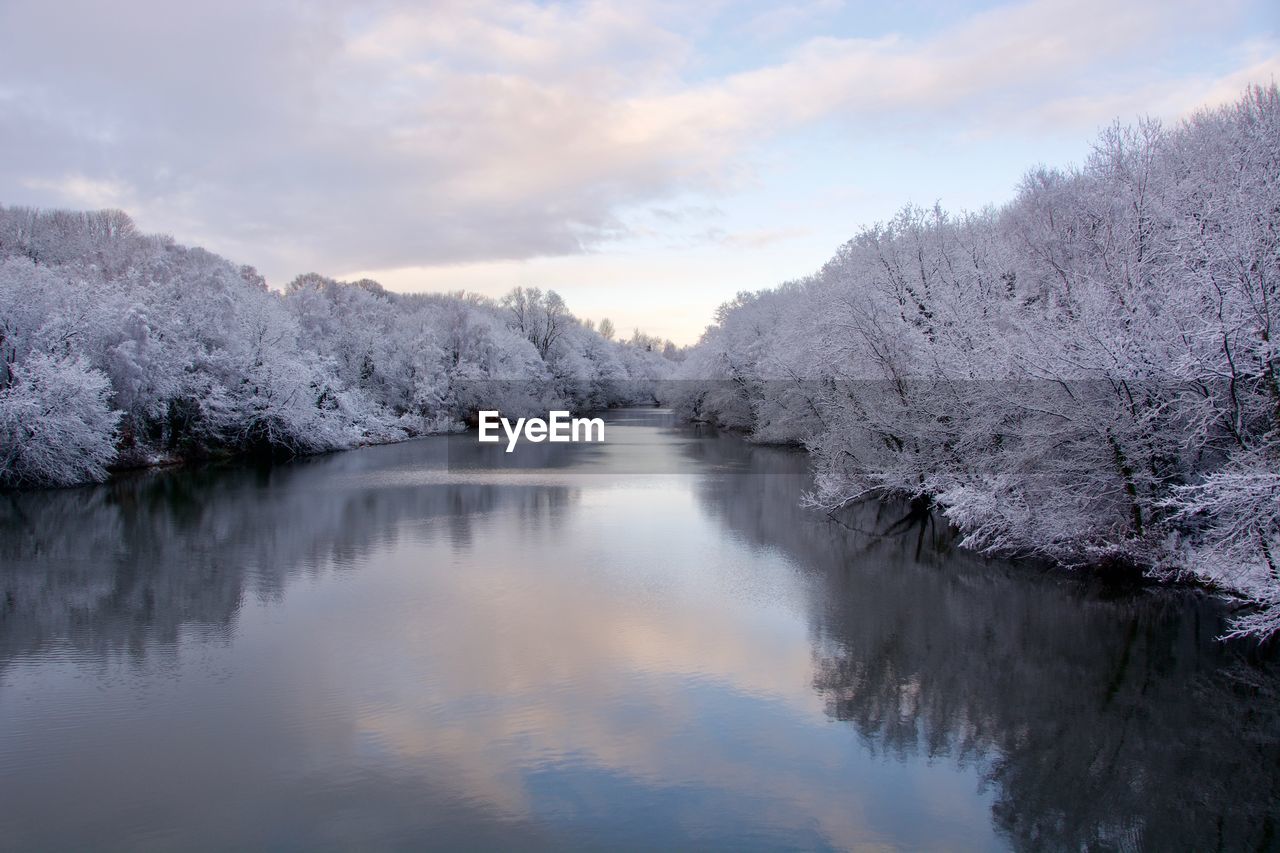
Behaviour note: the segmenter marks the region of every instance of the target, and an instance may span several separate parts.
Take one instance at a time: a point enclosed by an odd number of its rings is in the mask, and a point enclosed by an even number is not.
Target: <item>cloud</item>
[[[764,42],[776,40],[801,29],[812,26],[829,18],[844,7],[844,0],[803,0],[803,2],[793,2],[768,7],[753,14],[736,29],[749,36],[754,40]]]
[[[959,134],[1012,122],[1105,120],[1120,83],[1159,103],[1172,98],[1186,75],[1151,71],[1180,41],[1231,16],[1231,3],[1206,11],[1199,4],[1041,0],[979,12],[943,31],[868,38],[802,39],[772,64],[701,76],[702,58],[732,10],[695,13],[659,2],[358,4],[230,1],[202,6],[145,0],[108,6],[86,0],[55,4],[13,0],[0,8],[0,128],[7,149],[0,165],[0,202],[78,205],[125,202],[141,223],[261,266],[276,279],[307,269],[342,271],[577,254],[631,233],[628,212],[683,197],[724,195],[751,178],[757,147],[812,122],[834,120],[868,133],[900,128]],[[1220,75],[1197,75],[1195,91],[1216,98],[1221,79],[1236,82],[1247,62]],[[1252,74],[1274,69],[1274,59],[1254,57]]]
[[[727,245],[738,248],[751,249],[760,249],[776,243],[783,242],[811,235],[813,230],[806,228],[778,228],[776,229],[762,229],[739,233],[731,233],[722,235],[721,240]]]
[[[23,185],[32,190],[49,193],[76,207],[88,209],[115,208],[128,208],[133,200],[129,195],[126,187],[118,181],[93,179],[80,174],[69,174],[60,179],[49,179],[35,178],[24,181]]]

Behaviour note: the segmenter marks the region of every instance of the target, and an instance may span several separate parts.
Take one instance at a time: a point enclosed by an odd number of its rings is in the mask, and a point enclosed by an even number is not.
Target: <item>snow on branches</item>
[[[1104,130],[1085,164],[1067,171],[1039,169],[1027,174],[1015,199],[1004,207],[960,216],[912,207],[851,239],[814,277],[729,302],[680,370],[686,381],[670,401],[684,414],[750,430],[760,440],[802,443],[812,451],[818,470],[813,502],[833,508],[879,490],[933,499],[965,535],[968,546],[991,551],[1040,553],[1070,564],[1122,560],[1164,577],[1192,575],[1258,605],[1235,624],[1238,632],[1266,636],[1280,630],[1280,246],[1280,94],[1274,85],[1250,90],[1234,105],[1201,113],[1171,130],[1151,121]]]

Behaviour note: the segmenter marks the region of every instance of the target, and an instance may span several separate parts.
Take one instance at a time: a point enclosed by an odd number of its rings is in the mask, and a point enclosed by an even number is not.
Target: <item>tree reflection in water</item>
[[[475,521],[498,506],[517,503],[519,513],[556,523],[554,508],[572,499],[572,486],[532,482],[496,489],[482,479],[454,475],[445,443],[429,439],[254,468],[236,464],[128,475],[101,486],[0,494],[0,671],[15,656],[37,652],[53,641],[96,654],[123,650],[140,657],[172,651],[181,632],[199,631],[211,638],[226,635],[246,595],[278,600],[293,577],[314,575],[325,569],[352,570],[368,554],[406,534],[405,520],[432,521],[457,549],[468,546]]]
[[[1280,797],[1280,703],[1274,654],[1214,640],[1223,627],[1223,604],[1201,593],[1150,588],[1120,591],[1046,567],[987,560],[958,548],[944,524],[905,505],[868,502],[830,519],[799,505],[809,479],[804,454],[758,447],[704,430],[684,430],[666,441],[589,452],[615,476],[639,476],[649,462],[688,474],[701,510],[726,534],[755,548],[776,550],[804,571],[814,686],[829,716],[855,729],[868,751],[887,763],[924,758],[978,769],[994,797],[992,820],[1014,847],[1026,849],[1264,849],[1278,845],[1272,809]],[[136,662],[175,654],[181,639],[229,643],[246,600],[279,600],[298,578],[359,570],[367,559],[407,536],[448,543],[444,553],[480,552],[483,518],[504,509],[529,529],[553,533],[583,492],[560,448],[534,446],[506,471],[448,454],[468,452],[456,442],[425,441],[311,459],[271,468],[213,467],[126,477],[104,487],[0,495],[0,674],[19,659],[69,649],[90,664],[122,655]],[[488,823],[480,817],[449,825],[462,835]],[[552,613],[563,591],[551,590],[540,606]]]
[[[689,444],[685,451],[729,474],[703,479],[700,496],[704,510],[753,544],[779,549],[817,579],[811,608],[816,690],[824,697],[828,714],[855,727],[868,746],[889,760],[910,755],[977,765],[996,793],[992,819],[1018,849],[1268,850],[1279,844],[1274,809],[1280,798],[1280,677],[1274,655],[1249,643],[1218,643],[1224,624],[1224,603],[1202,593],[1155,588],[1115,590],[1100,582],[1032,564],[989,560],[959,548],[944,524],[900,503],[868,501],[829,519],[799,506],[808,481],[804,454],[728,440]]]

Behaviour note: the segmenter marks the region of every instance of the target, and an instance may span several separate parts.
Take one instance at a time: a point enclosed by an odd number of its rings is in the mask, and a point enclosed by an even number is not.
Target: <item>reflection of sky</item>
[[[511,828],[491,843],[708,844],[742,846],[994,847],[989,802],[972,770],[871,756],[852,727],[831,722],[814,692],[806,576],[780,552],[729,536],[696,502],[697,474],[637,478],[635,484],[581,476],[569,502],[503,504],[476,520],[464,545],[447,535],[448,518],[413,520],[353,561],[293,580],[280,597],[247,599],[228,640],[185,628],[173,657],[144,659],[55,648],[21,659],[5,673],[0,700],[0,794],[33,826],[73,839],[129,837],[129,846],[190,844],[192,830],[209,845],[306,839],[308,847],[368,838],[396,841],[393,831],[455,830],[474,842],[480,826]]]
[[[590,826],[622,815],[646,833],[662,832],[662,823],[642,818],[646,810],[666,819],[686,813],[687,825],[670,836],[750,837],[771,829],[806,847],[806,832],[840,845],[919,830],[921,843],[963,836],[989,842],[988,811],[969,776],[868,759],[849,729],[829,724],[813,691],[800,576],[781,556],[725,542],[698,514],[684,482],[669,479],[667,489],[602,488],[588,492],[552,537],[547,526],[496,514],[477,530],[471,547],[459,555],[437,539],[380,559],[372,577],[358,576],[359,589],[333,589],[313,602],[313,627],[298,626],[295,635],[325,634],[317,658],[336,668],[332,678],[356,678],[350,691],[373,698],[354,709],[354,737],[376,760],[443,770],[463,799],[481,801],[510,816]],[[350,610],[379,613],[377,626],[346,620],[357,636],[344,636],[342,614]],[[381,658],[386,649],[399,649],[394,661]],[[596,830],[617,833],[613,823]]]

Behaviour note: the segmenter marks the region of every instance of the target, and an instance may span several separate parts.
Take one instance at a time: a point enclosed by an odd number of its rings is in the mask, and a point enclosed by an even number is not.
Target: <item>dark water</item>
[[[1222,606],[1200,594],[1109,592],[1042,569],[984,561],[953,549],[942,529],[895,523],[903,509],[871,504],[832,521],[799,508],[807,474],[803,456],[675,427],[658,411],[613,414],[604,447],[533,447],[516,462],[470,440],[429,439],[257,469],[240,467],[162,472],[78,490],[0,496],[0,848],[42,850],[545,848],[1275,849],[1280,788],[1280,677],[1247,646],[1220,645]]]

